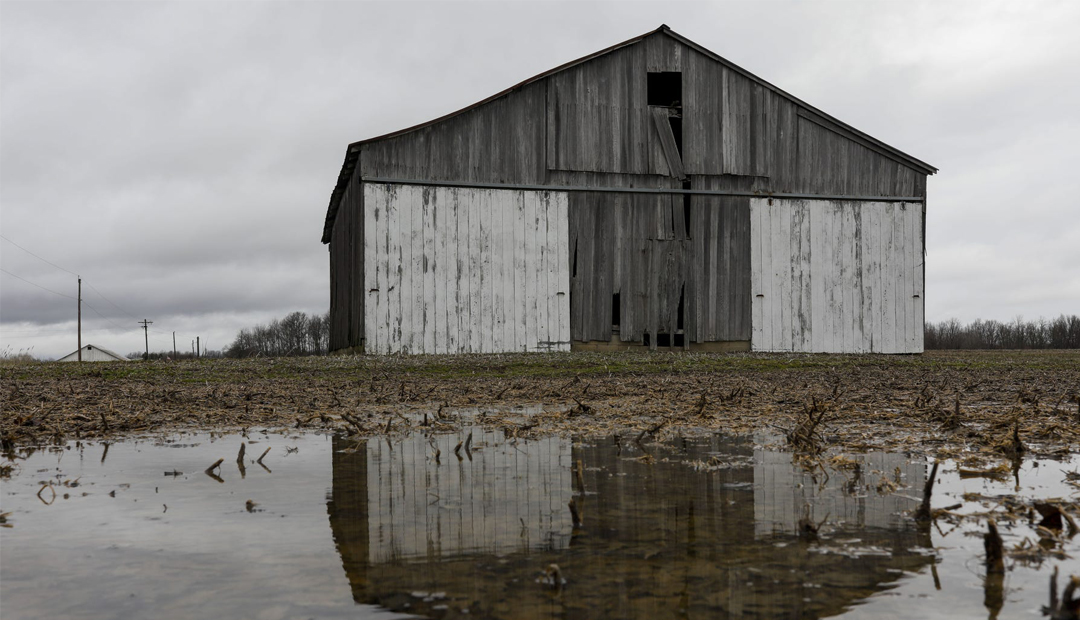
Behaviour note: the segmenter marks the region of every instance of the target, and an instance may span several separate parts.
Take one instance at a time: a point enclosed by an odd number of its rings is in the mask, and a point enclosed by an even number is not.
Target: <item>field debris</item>
[[[1058,568],[1056,565],[1050,578],[1050,597],[1049,606],[1043,607],[1043,614],[1049,616],[1051,620],[1080,620],[1080,582],[1080,576],[1071,576],[1059,600],[1058,595]]]
[[[460,425],[462,412],[477,412],[480,424],[506,429],[514,438],[542,434],[638,432],[639,443],[694,427],[733,435],[780,428],[792,450],[818,458],[832,451],[907,450],[937,458],[1059,456],[1076,453],[1080,444],[1080,351],[933,352],[917,356],[655,353],[651,352],[303,358],[93,364],[30,363],[0,366],[0,393],[6,408],[0,420],[0,442],[7,451],[16,446],[55,445],[71,439],[117,439],[149,432],[192,429],[285,428],[298,423],[305,429],[340,432],[359,437],[394,436],[419,426],[439,432]],[[525,416],[514,410],[523,404],[538,410]]]

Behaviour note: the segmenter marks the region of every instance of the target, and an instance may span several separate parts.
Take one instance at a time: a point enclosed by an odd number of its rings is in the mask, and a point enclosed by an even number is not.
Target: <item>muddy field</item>
[[[1061,456],[1080,452],[1080,352],[932,352],[917,356],[866,356],[648,353],[457,356],[302,358],[99,364],[11,364],[0,366],[3,406],[0,435],[6,447],[181,430],[225,431],[252,428],[336,428],[348,434],[364,436],[399,433],[420,425],[451,428],[461,412],[479,413],[478,423],[517,435],[624,433],[630,438],[657,437],[691,427],[738,434],[769,430],[796,451],[813,455],[833,447],[851,451],[897,449],[939,457],[984,461],[1027,455]],[[541,413],[522,414],[521,405],[540,406]]]

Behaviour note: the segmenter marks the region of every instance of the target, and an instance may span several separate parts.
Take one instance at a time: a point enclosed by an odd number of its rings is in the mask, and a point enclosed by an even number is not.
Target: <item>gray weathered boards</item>
[[[921,352],[926,177],[937,169],[851,127],[662,26],[656,30],[539,75],[469,107],[421,125],[349,145],[327,212],[322,240],[331,247],[331,349],[386,353],[523,351],[635,346],[786,351]]]

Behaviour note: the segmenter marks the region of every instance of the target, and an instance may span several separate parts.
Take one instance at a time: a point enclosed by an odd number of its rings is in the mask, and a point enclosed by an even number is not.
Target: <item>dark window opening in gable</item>
[[[681,72],[649,72],[647,76],[647,105],[652,106],[677,107],[681,108],[682,90]]]

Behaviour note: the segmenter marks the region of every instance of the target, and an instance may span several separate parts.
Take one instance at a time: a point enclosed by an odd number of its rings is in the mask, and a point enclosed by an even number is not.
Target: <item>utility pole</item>
[[[178,358],[177,354],[176,345],[175,331],[172,332],[173,344],[173,356],[174,360]]]
[[[145,319],[138,322],[142,324],[144,331],[144,336],[146,349],[146,352],[144,360],[147,361],[149,360],[148,338],[148,325],[154,323]]]
[[[78,318],[77,322],[78,326],[77,330],[78,332],[78,361],[82,362],[81,328],[81,276],[77,276],[78,278]]]

